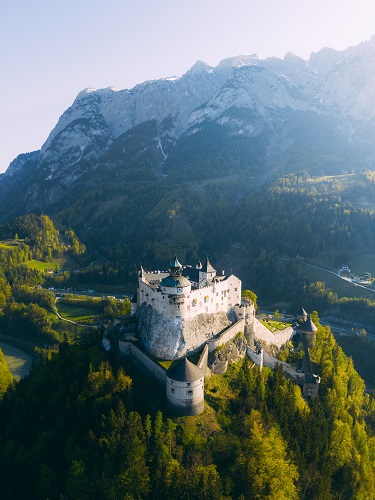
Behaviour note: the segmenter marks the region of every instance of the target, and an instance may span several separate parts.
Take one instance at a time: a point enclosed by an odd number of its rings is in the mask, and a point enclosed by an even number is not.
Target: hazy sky
[[[326,46],[341,50],[369,39],[375,32],[375,4],[374,0],[237,0],[191,0],[187,2],[175,0],[5,0],[0,7],[0,172],[4,171],[12,159],[21,153],[39,149],[65,109],[71,105],[78,92],[87,87],[100,88],[114,86],[119,89],[129,88],[142,81],[183,74],[199,59],[215,67],[221,59],[231,56],[256,53],[261,58],[272,56],[283,57],[289,50],[307,60],[311,53]]]

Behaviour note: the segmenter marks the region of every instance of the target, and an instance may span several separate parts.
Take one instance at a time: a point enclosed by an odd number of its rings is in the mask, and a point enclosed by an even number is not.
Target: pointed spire
[[[211,264],[209,260],[208,255],[207,255],[205,263],[200,270],[201,272],[210,273],[215,273],[216,271]]]
[[[143,279],[144,279],[145,275],[144,277],[144,270],[142,266],[142,265],[141,263],[139,268],[138,275],[138,276]]]
[[[175,257],[169,264],[170,271],[170,275],[173,276],[178,276],[181,274],[182,266],[180,262],[178,260],[176,256]]]

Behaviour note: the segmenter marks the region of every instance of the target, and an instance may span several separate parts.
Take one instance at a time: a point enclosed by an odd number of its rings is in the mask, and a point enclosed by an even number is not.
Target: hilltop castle
[[[255,313],[253,306],[249,303],[245,314],[245,306],[241,304],[241,280],[233,275],[225,276],[224,272],[219,276],[207,258],[204,264],[194,267],[181,265],[177,258],[170,261],[169,272],[161,271],[145,272],[142,267],[139,272],[137,294],[132,306],[132,314],[137,316],[140,338],[147,352],[155,357],[165,359],[177,359],[198,349],[207,341],[213,338],[250,313],[253,317]]]
[[[210,373],[225,373],[229,360],[237,360],[245,355],[262,369],[264,358],[267,365],[274,368],[279,362],[265,353],[259,341],[280,347],[296,333],[300,333],[304,346],[304,374],[300,374],[286,363],[282,363],[285,374],[303,386],[303,393],[306,398],[317,397],[320,378],[313,374],[308,351],[308,342],[313,342],[317,329],[303,308],[298,314],[298,320],[302,321],[296,331],[289,325],[276,335],[255,317],[255,309],[252,301],[241,299],[241,280],[233,275],[218,274],[207,258],[204,264],[194,267],[182,265],[175,257],[169,264],[169,271],[157,271],[147,272],[141,267],[139,271],[137,293],[132,300],[132,315],[138,319],[138,338],[119,340],[119,348],[122,353],[133,358],[134,362],[166,388],[166,402],[170,410],[179,415],[197,415],[204,409],[204,377]],[[198,363],[193,365],[186,357],[197,351],[201,351]],[[154,359],[177,360],[168,370]],[[137,345],[138,339],[143,347]],[[224,357],[217,353],[225,353]]]

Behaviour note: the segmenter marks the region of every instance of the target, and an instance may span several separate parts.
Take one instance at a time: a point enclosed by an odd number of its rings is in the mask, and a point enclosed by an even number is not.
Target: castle
[[[287,327],[276,336],[265,327],[255,316],[254,304],[250,301],[241,299],[241,280],[232,274],[227,276],[222,272],[219,276],[207,258],[203,265],[192,266],[182,266],[176,257],[169,263],[169,271],[157,271],[147,272],[141,267],[139,271],[137,293],[132,300],[132,315],[137,318],[139,340],[142,345],[142,349],[135,341],[119,340],[119,346],[122,353],[132,357],[133,361],[166,388],[166,404],[172,412],[179,415],[196,415],[204,410],[204,377],[210,373],[225,373],[229,359],[211,361],[208,366],[209,355],[219,351],[219,347],[228,346],[236,351],[237,359],[245,355],[262,369],[263,363],[263,348],[255,338],[269,344],[275,345],[279,348],[297,332],[291,327]],[[305,397],[316,397],[320,379],[312,373],[307,345],[307,341],[312,342],[316,328],[303,308],[297,318],[304,322],[297,328],[302,337],[305,349],[304,363],[303,392]],[[201,351],[197,366],[190,362],[186,357],[197,351]],[[175,360],[168,370],[154,359]],[[246,340],[236,345],[239,332],[244,334]],[[287,365],[283,372],[287,374],[292,371]],[[289,374],[292,378],[300,378],[298,373]]]
[[[138,318],[138,327],[140,338],[147,352],[156,358],[167,359],[178,359],[199,349],[207,341],[213,338],[244,317],[244,307],[241,303],[241,280],[233,275],[225,276],[223,271],[219,276],[207,258],[204,264],[194,267],[181,265],[177,258],[170,261],[169,272],[157,271],[145,272],[142,267],[139,272],[137,294],[132,304],[132,314]],[[255,315],[253,306],[250,314]]]

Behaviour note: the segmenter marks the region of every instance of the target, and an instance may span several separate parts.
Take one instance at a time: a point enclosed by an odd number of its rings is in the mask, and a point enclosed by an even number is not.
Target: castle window
[[[171,393],[174,393],[175,391],[174,387],[171,388]]]
[[[187,390],[186,393],[188,395],[192,395],[193,393],[193,391],[191,390]]]
[[[237,288],[234,288],[234,291],[237,291]]]

